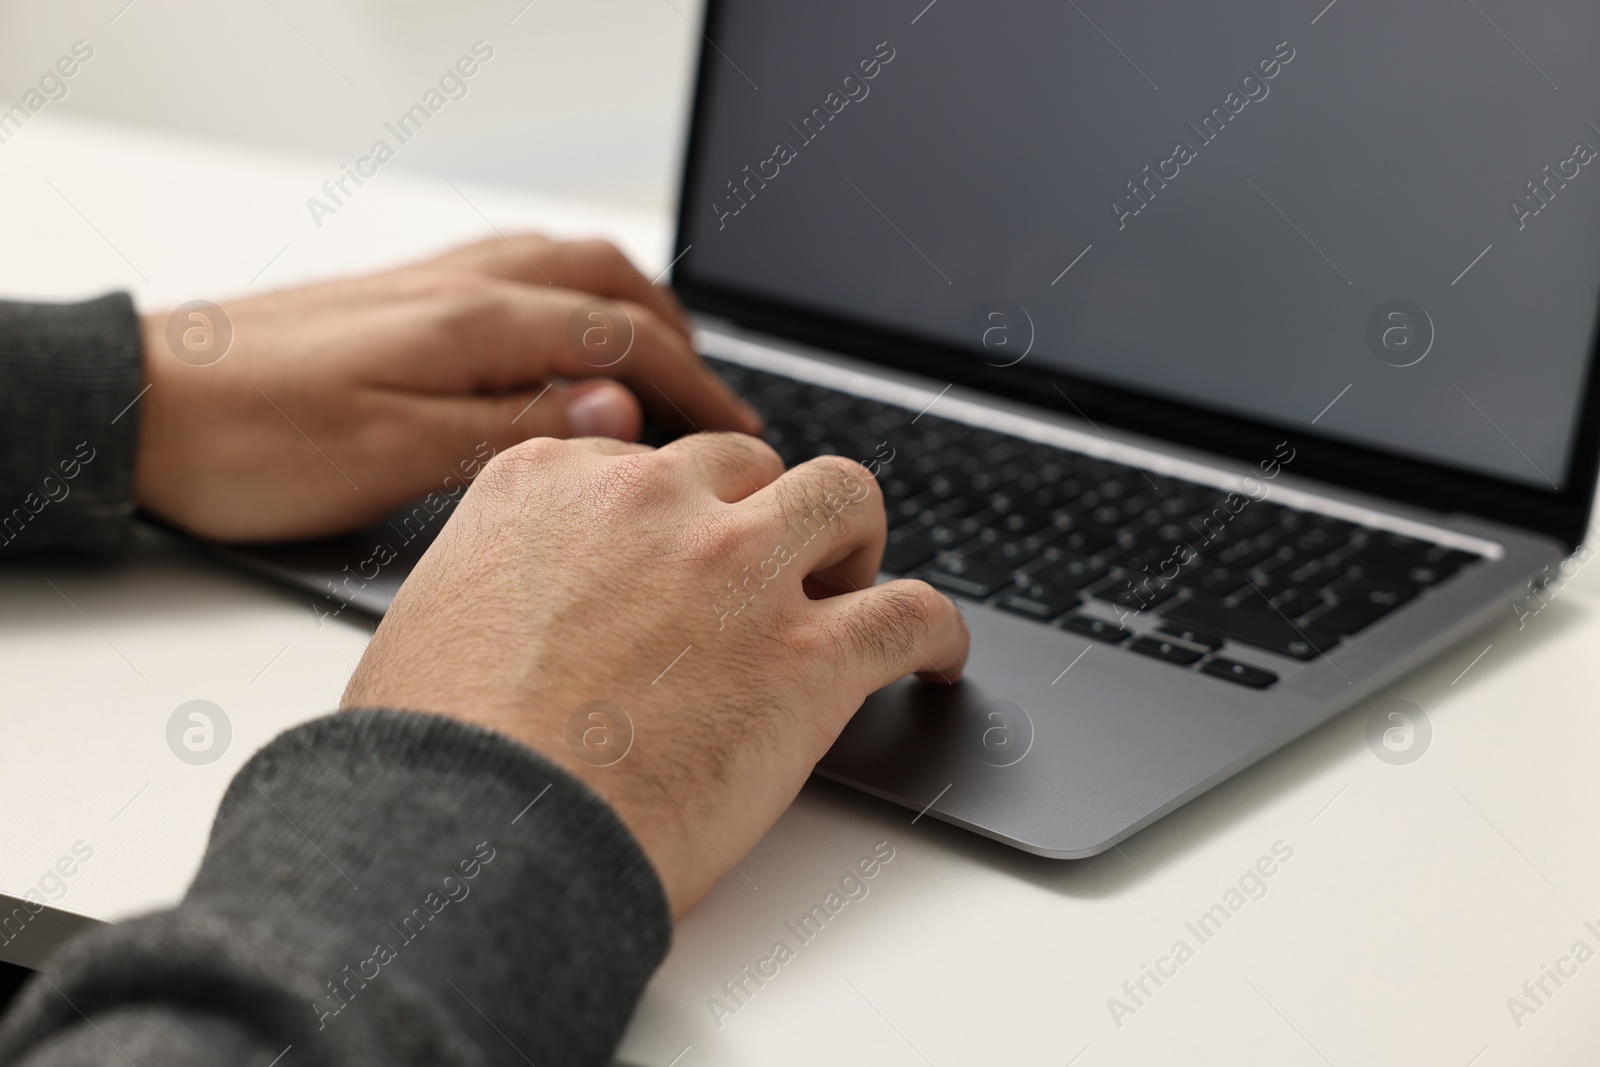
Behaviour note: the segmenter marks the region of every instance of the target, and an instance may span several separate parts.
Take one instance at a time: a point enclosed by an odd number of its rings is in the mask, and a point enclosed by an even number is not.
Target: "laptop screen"
[[[1251,0],[1206,3],[1011,0],[900,2],[736,0],[718,5],[702,83],[697,146],[685,184],[686,275],[699,282],[963,348],[990,364],[1054,371],[1544,489],[1564,488],[1593,341],[1600,268],[1600,7],[1591,0],[1421,0],[1389,5]]]

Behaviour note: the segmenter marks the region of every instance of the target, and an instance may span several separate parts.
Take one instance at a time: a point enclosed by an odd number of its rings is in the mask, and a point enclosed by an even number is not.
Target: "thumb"
[[[642,415],[639,402],[627,388],[615,381],[600,379],[565,385],[555,385],[542,395],[534,393],[499,398],[500,411],[507,413],[503,432],[511,444],[533,437],[602,437],[633,441],[642,429]]]
[[[429,445],[428,454],[439,456],[447,466],[472,451],[478,443],[488,443],[498,452],[533,437],[601,437],[632,441],[638,436],[643,424],[640,404],[627,388],[612,380],[600,379],[551,386],[488,397],[412,398],[411,410],[424,429],[421,439]]]
[[[812,608],[829,621],[829,631],[838,636],[840,651],[835,661],[842,675],[854,667],[853,675],[866,681],[860,692],[870,693],[912,673],[949,685],[960,679],[968,656],[971,635],[956,604],[925,581],[901,579],[812,602]]]

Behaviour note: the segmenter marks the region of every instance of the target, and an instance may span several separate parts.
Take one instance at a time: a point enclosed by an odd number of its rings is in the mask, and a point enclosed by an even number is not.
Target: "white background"
[[[415,101],[453,61],[480,38],[495,48],[495,58],[470,82],[469,96],[446,107],[394,165],[665,210],[675,193],[681,136],[698,44],[699,0],[386,0],[134,0],[58,3],[51,0],[16,0],[0,5],[0,105],[16,100],[79,38],[95,48],[94,58],[70,81],[67,97],[49,109],[145,124],[226,140],[352,160],[381,134],[381,125]]]

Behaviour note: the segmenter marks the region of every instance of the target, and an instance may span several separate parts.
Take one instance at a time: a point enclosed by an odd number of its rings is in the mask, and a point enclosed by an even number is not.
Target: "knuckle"
[[[830,527],[845,522],[846,512],[860,509],[863,505],[881,512],[881,492],[875,480],[859,463],[844,457],[830,455],[815,458],[794,468],[789,475],[780,480],[778,498],[785,516],[791,518],[798,516],[825,516]]]
[[[826,491],[853,503],[859,503],[880,491],[876,480],[864,466],[855,460],[836,455],[825,455],[809,461],[803,467],[812,469]]]
[[[525,499],[533,489],[547,489],[553,480],[552,472],[568,453],[570,446],[565,442],[550,438],[531,438],[502,449],[490,459],[474,481],[471,492],[483,500],[503,502]]]
[[[535,231],[517,231],[505,237],[496,236],[486,238],[471,247],[482,260],[497,265],[502,269],[516,270],[527,266],[525,258],[528,254],[540,252],[550,243],[546,236]]]
[[[640,453],[642,458],[647,457],[650,462],[646,465],[653,474],[655,483],[662,483],[673,480],[693,471],[693,464],[683,452],[669,446],[650,453]]]
[[[779,664],[806,665],[836,661],[841,636],[834,628],[820,621],[810,620],[794,620],[778,627],[776,638],[779,648]]]
[[[698,436],[709,450],[711,455],[731,473],[740,472],[748,465],[782,468],[782,461],[775,449],[765,441],[748,435],[729,431],[711,431]]]
[[[665,491],[667,471],[674,461],[658,452],[644,452],[613,457],[603,464],[594,485],[592,497],[596,510],[604,512],[633,509],[656,502]]]
[[[745,434],[729,432],[727,436],[736,440],[757,459],[781,471],[784,466],[782,458],[773,446],[763,439]]]
[[[540,473],[556,463],[569,449],[568,444],[558,439],[546,437],[537,437],[525,440],[501,451],[490,460],[480,477],[513,481]]]
[[[616,305],[629,320],[637,334],[658,343],[671,342],[671,333],[662,319],[648,307],[635,301],[627,299],[616,300]]]
[[[712,510],[704,514],[697,532],[697,538],[703,551],[703,558],[718,568],[726,568],[728,561],[738,560],[750,554],[749,548],[760,544],[761,525],[751,520],[749,516],[736,511]]]
[[[904,662],[914,654],[920,641],[930,630],[934,621],[945,609],[945,597],[927,583],[914,580],[902,580],[875,589],[872,596],[863,599],[856,610],[846,617],[842,637],[852,650],[862,657],[890,663]]]
[[[409,273],[401,283],[400,297],[421,304],[425,322],[447,338],[479,334],[489,323],[498,322],[506,307],[503,290],[493,278],[472,271],[431,270]]]
[[[585,257],[606,265],[613,265],[626,261],[626,255],[612,240],[605,238],[589,238],[576,243],[576,247]]]
[[[431,300],[448,305],[453,304],[479,302],[490,299],[496,290],[493,282],[486,276],[474,271],[451,269],[427,269],[404,272],[399,278],[401,295],[417,299]]]
[[[928,631],[937,617],[942,614],[949,604],[948,598],[927,582],[915,579],[907,579],[884,587],[881,591],[883,595],[883,614],[881,620],[886,627],[908,634],[919,635]]]

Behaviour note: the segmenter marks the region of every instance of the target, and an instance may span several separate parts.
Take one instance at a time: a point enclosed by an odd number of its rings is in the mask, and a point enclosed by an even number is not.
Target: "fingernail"
[[[571,435],[577,437],[594,437],[625,438],[631,434],[633,420],[632,405],[620,386],[607,384],[577,392],[569,398],[567,405],[568,424]]]

